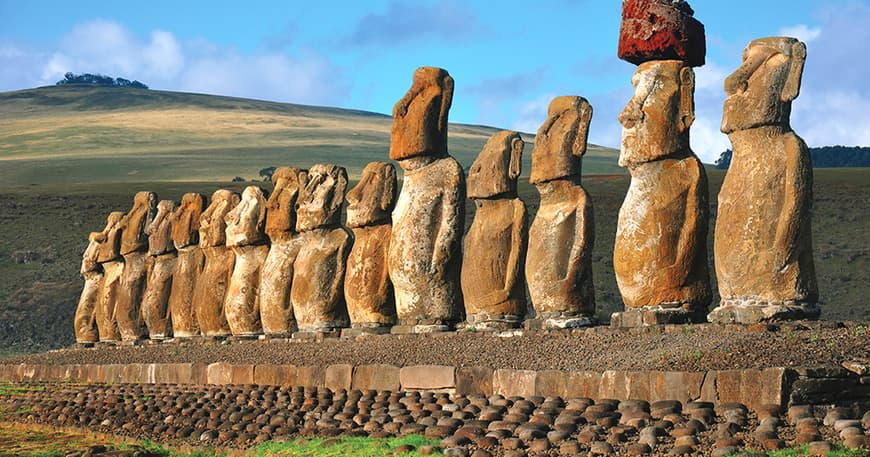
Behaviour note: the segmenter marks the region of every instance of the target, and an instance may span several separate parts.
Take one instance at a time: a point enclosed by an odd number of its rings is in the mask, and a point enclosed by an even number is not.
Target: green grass
[[[425,445],[436,445],[440,442],[415,435],[398,438],[379,439],[360,437],[354,437],[335,439],[314,438],[310,439],[301,439],[285,442],[273,442],[265,443],[254,448],[246,455],[249,457],[302,457],[306,456],[317,457],[385,457],[392,456],[397,447],[403,445],[412,445],[415,449]],[[415,456],[420,455],[417,451],[401,455]]]
[[[34,385],[11,384],[5,383],[0,383],[0,396],[18,396],[25,393],[32,392],[37,392],[46,390],[44,386]]]
[[[765,452],[748,449],[729,455],[729,457],[753,457],[757,456],[780,457],[799,457],[810,456],[808,444],[775,451]],[[848,449],[842,446],[833,446],[832,450],[828,455],[831,457],[867,457],[870,453],[868,450]]]

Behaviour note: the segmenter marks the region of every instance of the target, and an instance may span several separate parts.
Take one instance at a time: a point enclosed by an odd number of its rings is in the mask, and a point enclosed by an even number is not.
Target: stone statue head
[[[273,240],[288,236],[296,230],[296,207],[297,199],[307,184],[307,170],[288,167],[279,167],[274,172],[271,179],[275,187],[266,204],[267,211],[265,231],[269,238]]]
[[[727,97],[724,105],[721,132],[726,133],[767,125],[780,125],[788,128],[792,102],[799,94],[802,74],[806,58],[806,45],[794,38],[782,37],[771,37],[753,40],[744,51],[742,66],[724,80]]]
[[[172,239],[176,249],[180,249],[184,247],[198,244],[199,238],[200,218],[202,213],[206,206],[206,197],[198,193],[187,193],[183,195],[180,205],[171,216],[171,223]]]
[[[617,118],[623,126],[619,165],[625,167],[657,160],[675,153],[689,150],[689,129],[694,120],[694,91],[695,81],[693,69],[682,61],[674,60],[651,61],[640,64],[631,79],[636,92]]]
[[[170,200],[161,200],[157,205],[156,215],[146,228],[146,232],[149,240],[149,247],[148,251],[150,255],[160,255],[175,250],[171,236],[171,216],[176,209],[176,203]]]
[[[156,214],[158,198],[156,193],[144,191],[137,193],[134,197],[133,206],[120,222],[120,227],[122,231],[121,240],[121,254],[124,255],[132,252],[148,250],[148,238],[146,229]]]
[[[532,168],[530,176],[530,183],[536,184],[558,179],[579,175],[581,171],[581,158],[586,152],[588,132],[593,112],[592,107],[584,97],[574,96],[559,96],[552,100],[548,109],[548,117],[539,129],[536,136],[532,156]]]
[[[402,99],[395,104],[393,112],[393,121],[391,129],[390,159],[401,160],[419,156],[441,157],[447,154],[448,113],[452,103],[454,80],[444,69],[433,67],[420,67],[414,72],[412,86]]]
[[[397,173],[395,168],[391,163],[383,162],[370,162],[364,169],[360,181],[347,195],[347,226],[353,228],[389,223],[391,219],[391,214],[396,202],[397,192]]]
[[[345,168],[329,164],[316,164],[311,167],[308,173],[308,182],[297,202],[297,220],[296,227],[298,233],[322,227],[336,226],[340,224],[341,218],[341,211],[348,180]]]
[[[265,240],[264,230],[266,217],[266,199],[262,190],[256,186],[248,186],[243,191],[240,202],[224,217],[226,224],[226,245],[231,246],[243,246],[257,244]]]
[[[226,227],[225,216],[240,203],[240,197],[238,193],[224,189],[215,191],[211,198],[211,203],[205,211],[200,215],[199,239],[200,247],[208,247],[221,246],[226,244]]]
[[[95,236],[99,240],[100,244],[97,256],[97,262],[101,263],[116,260],[121,256],[120,248],[121,236],[121,222],[125,215],[125,212],[111,212],[107,217],[107,222],[105,228]]]
[[[512,196],[516,194],[517,180],[521,173],[521,161],[524,143],[519,133],[512,131],[502,131],[493,135],[485,145],[471,167],[467,179],[467,197],[475,199],[480,199],[494,197],[503,195]]]

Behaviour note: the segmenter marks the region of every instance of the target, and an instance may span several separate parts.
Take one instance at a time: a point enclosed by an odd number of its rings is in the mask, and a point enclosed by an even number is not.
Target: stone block
[[[398,391],[400,387],[400,368],[392,365],[374,364],[376,365],[364,365],[358,366],[354,369],[352,379],[352,389],[368,389],[388,391]]]
[[[108,383],[121,383],[125,382],[123,377],[125,365],[119,364],[113,364],[111,365],[102,365],[101,367],[102,377],[101,382]]]
[[[217,362],[208,365],[207,370],[207,384],[225,385],[232,383],[232,374],[231,365],[221,362]]]
[[[325,386],[333,391],[344,390],[348,390],[351,388],[353,371],[353,366],[348,364],[339,364],[335,365],[326,366],[325,375]]]
[[[857,400],[866,402],[870,395],[870,385],[858,383],[858,377],[848,378],[802,378],[796,380],[792,385],[789,400],[790,404],[847,404]]]
[[[701,393],[703,384],[705,377],[705,373],[693,372],[666,372],[654,371],[650,373],[650,392],[649,401],[672,400],[677,400],[683,403],[701,398]]]
[[[281,386],[293,386],[296,382],[296,367],[292,365],[256,365],[254,368],[254,384],[260,385]]]
[[[296,384],[303,387],[320,387],[325,386],[325,377],[326,367],[322,366],[301,366],[296,369]]]
[[[132,363],[128,364],[120,365],[121,374],[120,375],[121,382],[128,383],[148,383],[154,381],[148,378],[148,364]]]
[[[699,400],[717,403],[719,402],[717,390],[717,381],[718,371],[709,371],[704,374],[701,387]]]
[[[626,399],[641,400],[649,400],[650,396],[650,377],[649,372],[643,371],[626,372],[626,379],[628,394]]]
[[[254,369],[255,365],[251,364],[245,364],[243,365],[231,365],[231,373],[232,384],[253,384],[253,377]]]
[[[579,371],[575,372],[569,372],[566,387],[565,399],[576,398],[588,398],[595,399],[600,398],[599,391],[602,376],[601,373],[589,371]]]
[[[197,384],[194,380],[194,364],[188,363],[176,363],[172,364],[151,364],[152,374],[152,382],[172,384]]]
[[[506,397],[515,396],[529,397],[535,395],[535,387],[537,372],[532,370],[520,370],[498,369],[493,372],[493,390],[495,394],[500,394]]]
[[[612,399],[625,400],[629,398],[630,392],[630,386],[628,380],[627,372],[623,371],[607,370],[602,373],[599,389],[599,397]]]
[[[741,384],[742,386],[742,370],[722,370],[717,372],[716,381],[716,395],[719,402],[726,403],[742,403]]]
[[[207,384],[207,372],[208,364],[202,363],[192,363],[191,366],[191,379],[190,384],[203,385]]]
[[[569,373],[559,370],[546,370],[542,371],[538,371],[535,380],[535,395],[546,397],[551,396],[565,397],[566,395]]]
[[[428,365],[419,365],[417,366],[409,366],[401,368],[399,374],[400,385],[403,390],[451,390],[456,389],[457,385],[456,378],[456,368],[452,366]]]
[[[462,395],[482,394],[488,396],[493,394],[493,369],[485,367],[461,367],[456,372],[456,393]]]

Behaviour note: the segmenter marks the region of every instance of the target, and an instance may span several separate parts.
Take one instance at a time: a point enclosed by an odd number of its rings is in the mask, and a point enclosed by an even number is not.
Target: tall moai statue
[[[199,335],[200,331],[193,303],[195,288],[204,266],[204,257],[199,245],[199,236],[200,218],[206,206],[206,197],[197,193],[188,193],[183,195],[180,206],[171,214],[170,221],[172,242],[177,252],[177,259],[176,266],[173,276],[168,308],[171,316],[173,338],[190,338]]]
[[[271,179],[275,186],[266,204],[267,209],[265,231],[271,244],[261,275],[259,290],[259,301],[261,322],[265,335],[275,337],[289,337],[296,328],[291,298],[291,290],[293,274],[293,265],[300,250],[302,237],[296,232],[296,208],[297,200],[307,184],[307,170],[287,167],[280,167],[275,170]]]
[[[704,321],[712,295],[709,280],[706,243],[709,210],[707,180],[703,165],[689,148],[689,130],[694,118],[694,73],[691,66],[703,64],[705,47],[703,29],[686,3],[660,0],[642,2],[638,0],[623,2],[623,25],[620,38],[620,58],[639,65],[631,80],[636,92],[618,117],[623,127],[619,165],[629,169],[631,184],[619,213],[614,252],[614,270],[626,311],[613,314],[610,324],[621,327]],[[656,31],[660,39],[652,43],[644,41],[642,23]],[[642,56],[626,53],[626,42],[644,46]]]
[[[589,127],[593,112],[591,105],[584,98],[577,96],[561,96],[553,99],[549,105],[547,118],[538,131],[532,155],[530,182],[536,186],[540,194],[540,206],[530,228],[525,272],[531,300],[537,316],[529,324],[546,328],[571,328],[591,325],[595,310],[595,301],[592,274],[592,252],[594,244],[594,213],[591,199],[581,184],[581,158],[586,152]]]
[[[96,303],[95,318],[100,342],[116,342],[120,340],[121,336],[115,317],[115,310],[121,291],[121,281],[124,265],[123,257],[121,255],[121,237],[122,233],[120,225],[125,213],[121,212],[113,212],[108,215],[106,225],[103,231],[93,235],[94,240],[98,242],[96,261],[103,272],[103,278],[100,284],[99,296]]]
[[[226,243],[235,255],[235,263],[225,299],[224,311],[233,336],[254,336],[263,332],[260,320],[259,297],[258,292],[262,271],[269,249],[264,231],[266,216],[266,199],[261,189],[256,186],[248,186],[244,190],[239,204],[225,216],[226,227]]]
[[[101,285],[104,276],[103,271],[98,261],[99,250],[103,236],[103,232],[91,232],[88,238],[88,245],[83,254],[80,272],[85,280],[85,284],[81,293],[74,318],[74,327],[77,344],[91,344],[100,340],[96,320],[96,309],[99,302]]]
[[[341,209],[343,205],[347,183],[347,173],[344,168],[335,165],[315,164],[309,170],[307,184],[297,203],[296,231],[302,234],[302,244],[294,265],[291,292],[291,300],[300,335],[312,333],[333,333],[349,325],[343,286],[347,260],[353,241],[351,233],[341,225]]]
[[[811,222],[813,173],[809,151],[803,140],[792,131],[789,121],[792,101],[798,96],[806,54],[805,45],[794,38],[772,37],[752,41],[743,53],[743,65],[725,80],[726,98],[721,131],[727,134],[732,144],[733,155],[720,192],[714,244],[715,260],[721,303],[709,316],[710,322],[729,323],[752,323],[771,320],[817,318],[820,312],[817,305],[818,289],[813,262]]]
[[[388,333],[396,320],[396,313],[393,289],[389,276],[388,265],[389,246],[392,228],[391,217],[397,199],[397,174],[394,166],[386,162],[370,162],[364,169],[359,183],[347,195],[347,225],[354,233],[354,243],[348,258],[344,287],[344,292],[352,329],[346,333]]]
[[[177,253],[171,235],[171,215],[176,209],[176,203],[170,200],[161,200],[157,205],[157,211],[155,217],[146,228],[149,244],[148,253],[150,257],[149,262],[149,271],[141,307],[142,317],[148,330],[150,340],[161,340],[172,336],[172,328],[170,318],[169,300],[172,287],[173,277],[177,264]]]
[[[205,263],[202,273],[198,278],[193,298],[194,310],[201,334],[206,337],[225,337],[231,333],[224,311],[224,303],[235,262],[235,254],[227,245],[225,216],[240,203],[239,193],[224,189],[214,191],[209,207],[200,215],[199,245],[205,258]]]
[[[462,260],[461,245],[465,216],[465,178],[461,165],[447,153],[448,114],[452,101],[454,82],[445,69],[422,66],[415,71],[411,88],[394,106],[391,132],[390,159],[397,160],[404,172],[403,185],[394,211],[389,254],[389,271],[394,287],[399,325],[392,329],[396,333],[448,330],[463,318],[460,273]]]
[[[472,329],[493,329],[519,327],[526,314],[524,269],[527,240],[527,213],[525,205],[517,196],[517,181],[521,172],[521,162],[524,143],[518,132],[504,131],[495,134],[490,138],[470,168],[467,180],[467,196],[474,200],[476,210],[473,221],[464,241],[461,281],[467,322],[466,327]]]
[[[119,226],[122,231],[121,240],[121,253],[124,258],[124,266],[121,281],[121,291],[115,309],[115,315],[119,330],[123,341],[134,341],[144,338],[147,333],[141,313],[141,304],[147,281],[149,264],[147,227],[155,216],[158,198],[156,193],[143,191],[135,194],[133,206],[120,222]]]

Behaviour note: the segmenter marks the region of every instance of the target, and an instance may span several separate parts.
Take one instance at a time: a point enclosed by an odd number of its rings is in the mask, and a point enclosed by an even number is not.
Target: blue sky
[[[450,120],[534,132],[544,119],[549,100],[556,95],[583,95],[596,109],[589,137],[594,143],[618,147],[620,131],[616,116],[631,96],[630,77],[635,67],[616,58],[621,2],[616,0],[458,1],[454,0],[311,2],[285,1],[208,2],[200,1],[94,2],[0,1],[0,92],[55,83],[66,71],[99,73],[139,80],[157,89],[230,95],[278,101],[343,107],[387,113],[408,88],[414,68],[424,65],[446,67],[457,83]],[[754,38],[775,35],[793,35],[808,43],[808,58],[801,95],[794,104],[793,127],[812,146],[835,144],[870,146],[870,68],[866,54],[870,40],[870,0],[694,0],[695,17],[707,26],[707,65],[697,70],[696,121],[692,129],[692,148],[708,163],[730,144],[720,132],[723,78],[739,66],[742,49]]]

